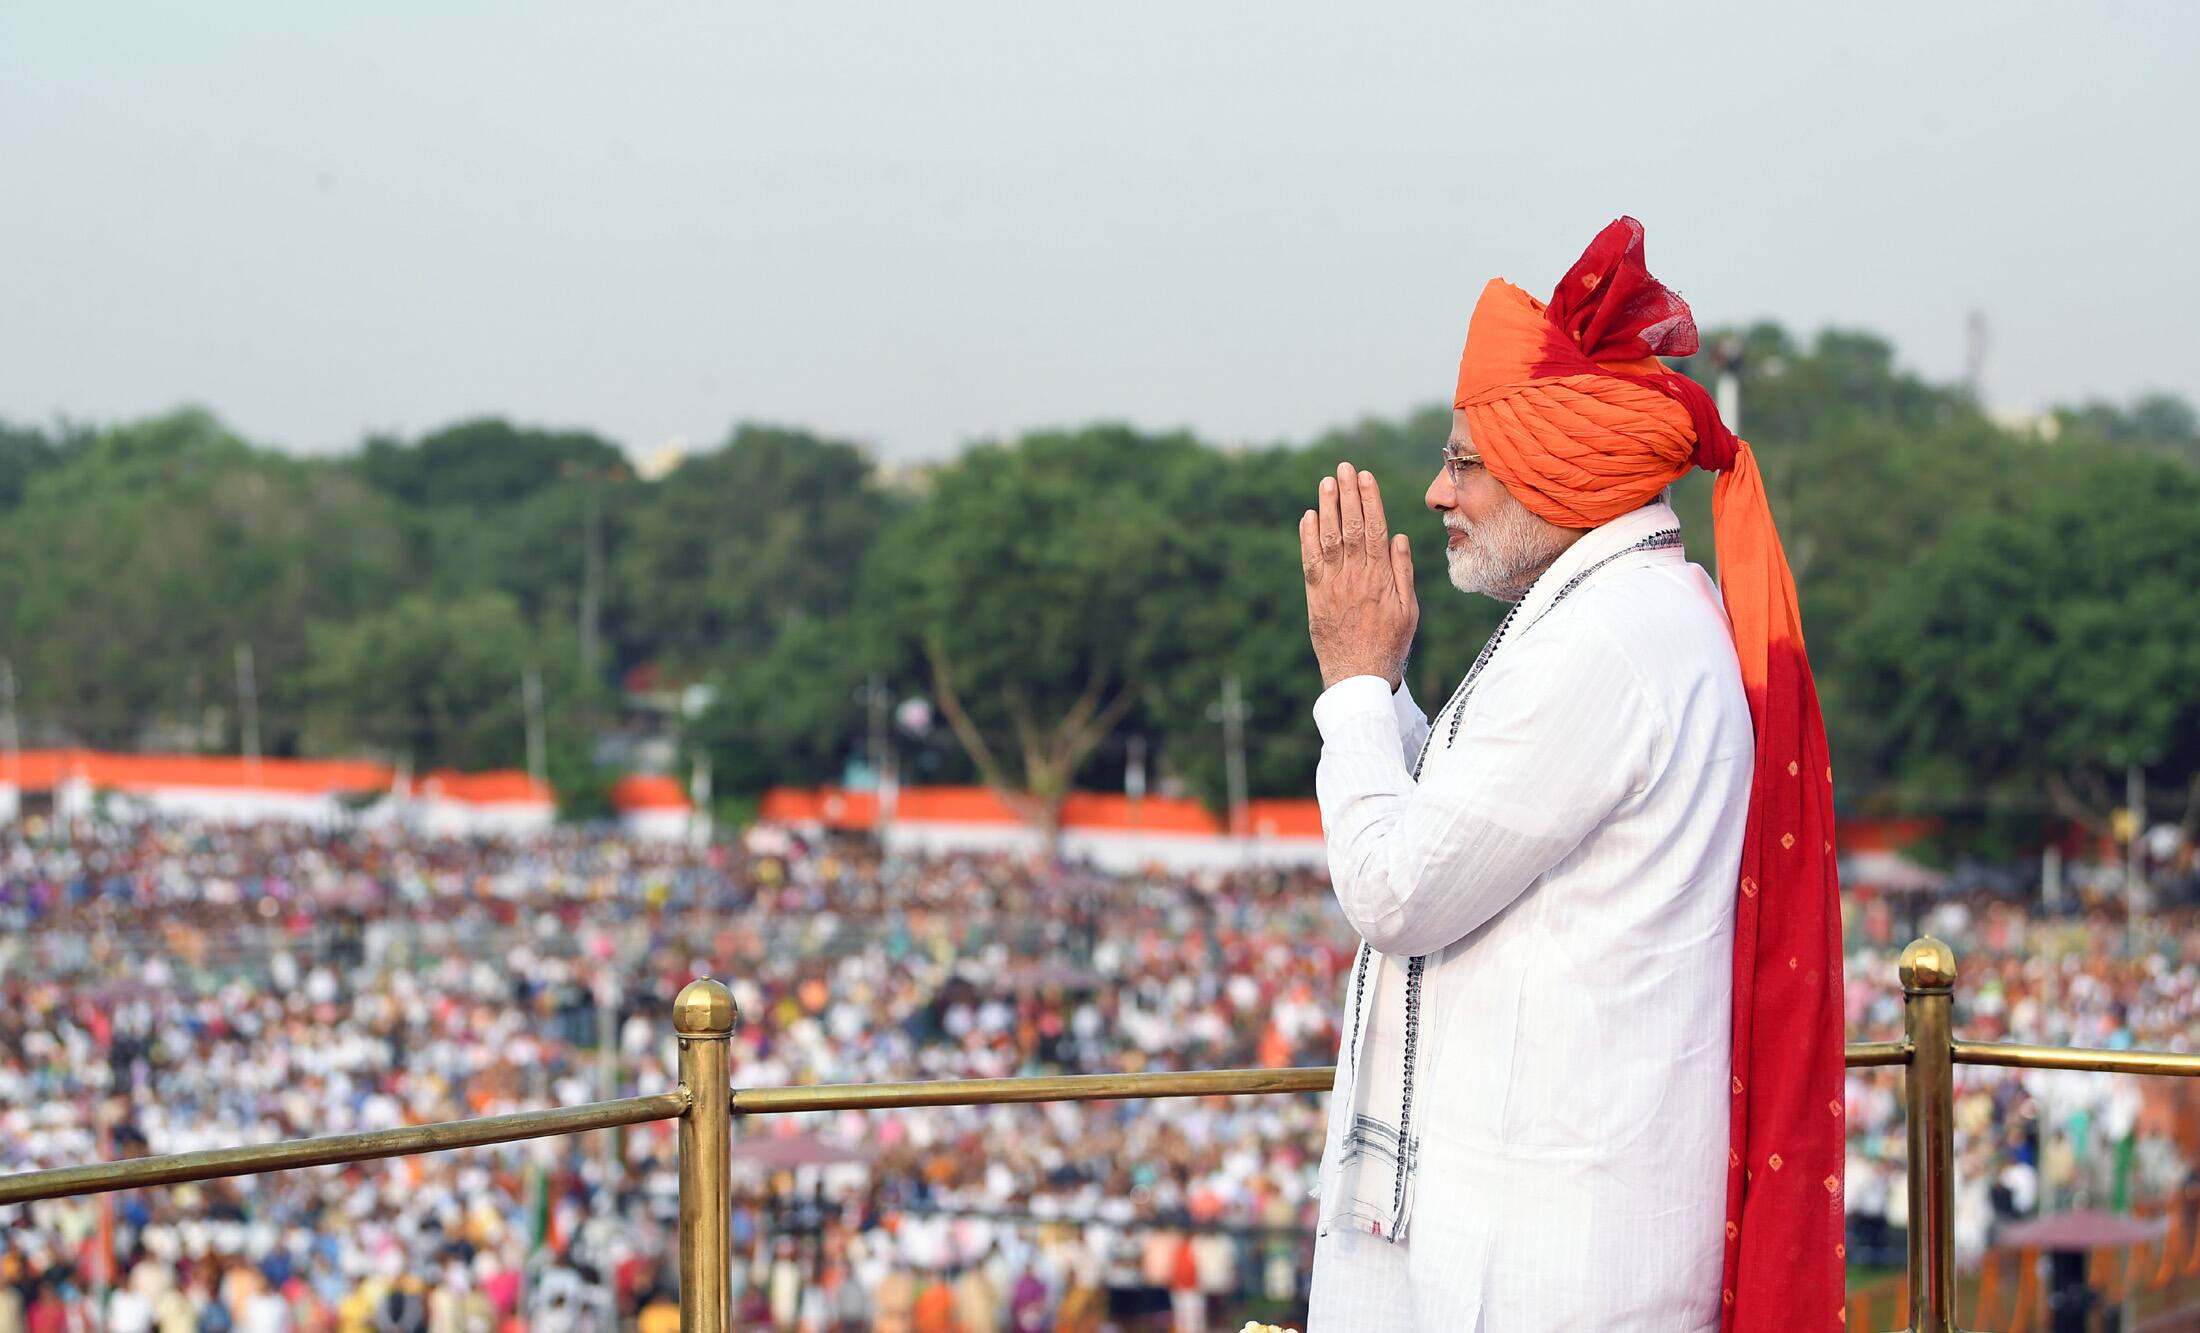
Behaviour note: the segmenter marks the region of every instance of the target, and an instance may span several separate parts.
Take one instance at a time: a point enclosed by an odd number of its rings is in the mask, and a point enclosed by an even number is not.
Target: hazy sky
[[[1204,4],[339,4],[200,0],[131,6],[14,3],[0,9],[0,417],[113,419],[198,401],[259,442],[324,451],[481,412],[601,430],[645,454],[674,439],[711,445],[739,418],[801,424],[866,440],[888,456],[937,455],[974,436],[1105,417],[1241,440],[1289,438],[1446,396],[1474,294],[1495,273],[1543,293],[1601,224],[1623,211],[1645,219],[1653,270],[1687,295],[1705,325],[1770,316],[1808,330],[1832,322],[1885,332],[1908,365],[1939,378],[1961,373],[1967,310],[1989,318],[1988,400],[2002,407],[2161,388],[2200,398],[2200,246],[2193,242],[2200,136],[2192,85],[2200,5],[1909,5]]]

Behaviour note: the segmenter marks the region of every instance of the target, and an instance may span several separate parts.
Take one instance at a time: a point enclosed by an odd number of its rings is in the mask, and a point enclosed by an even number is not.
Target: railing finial
[[[674,1003],[674,1024],[676,1032],[683,1037],[729,1037],[738,1023],[738,1009],[730,989],[721,982],[708,978],[699,978],[689,982],[678,994]]]
[[[1902,952],[1899,963],[1900,982],[1906,992],[1951,991],[1957,978],[1957,964],[1952,947],[1936,938],[1925,936],[1911,942]]]

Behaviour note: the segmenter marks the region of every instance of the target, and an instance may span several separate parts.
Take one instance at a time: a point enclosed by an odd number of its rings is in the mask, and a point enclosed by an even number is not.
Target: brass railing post
[[[1908,1155],[1908,1276],[1912,1333],[1955,1333],[1955,1299],[1953,1242],[1953,1074],[1952,997],[1957,965],[1949,945],[1927,936],[1910,943],[1900,956],[1899,975],[1905,994],[1905,1029],[1912,1049],[1906,1072]]]
[[[730,1120],[729,1040],[738,1019],[736,1005],[728,988],[715,980],[697,979],[685,986],[674,1001],[674,1024],[679,1040],[679,1074],[687,1105],[679,1121],[680,1304],[683,1333],[725,1333],[729,1326]]]

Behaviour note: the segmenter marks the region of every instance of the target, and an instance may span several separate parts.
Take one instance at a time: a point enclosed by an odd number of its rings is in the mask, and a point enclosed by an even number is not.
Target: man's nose
[[[1448,469],[1441,466],[1424,494],[1424,505],[1436,513],[1449,512],[1457,507],[1457,498],[1449,477]]]

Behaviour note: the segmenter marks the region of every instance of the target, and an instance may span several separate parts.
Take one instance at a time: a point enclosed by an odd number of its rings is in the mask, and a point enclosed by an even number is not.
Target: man
[[[1324,743],[1317,779],[1336,899],[1364,942],[1350,978],[1324,1159],[1308,1333],[1522,1333],[1835,1329],[1842,1326],[1842,1012],[1830,773],[1791,580],[1749,448],[1726,430],[1705,391],[1656,359],[1697,350],[1689,307],[1646,271],[1640,224],[1621,218],[1599,235],[1545,304],[1498,280],[1477,303],[1462,358],[1451,439],[1424,500],[1444,521],[1452,582],[1512,604],[1503,624],[1431,723],[1402,683],[1418,611],[1406,538],[1390,535],[1376,479],[1344,463],[1299,525],[1311,632],[1326,688],[1313,711]],[[1665,488],[1695,465],[1715,470],[1720,589],[1685,559]]]
[[[956,1280],[953,1289],[955,1315],[958,1323],[964,1330],[982,1330],[986,1333],[995,1333],[1000,1324],[1000,1298],[985,1262],[971,1264]]]

